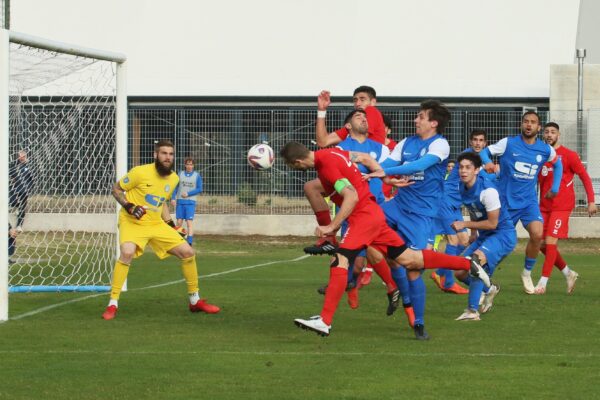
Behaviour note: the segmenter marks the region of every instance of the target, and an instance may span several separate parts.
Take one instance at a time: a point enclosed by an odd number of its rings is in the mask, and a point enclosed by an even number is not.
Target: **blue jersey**
[[[466,206],[473,221],[482,221],[488,219],[488,212],[500,209],[500,213],[497,226],[494,230],[479,230],[480,236],[488,236],[497,232],[507,230],[514,230],[514,226],[508,211],[500,197],[498,190],[494,182],[487,179],[482,176],[478,176],[473,186],[468,190],[465,185],[461,183],[459,187],[462,203]]]
[[[390,156],[389,149],[385,146],[368,138],[362,143],[353,138],[350,135],[336,146],[337,147],[347,151],[353,151],[367,153],[378,162],[381,162]],[[375,197],[378,204],[382,203],[386,200],[382,190],[383,184],[382,180],[378,178],[373,178],[369,180],[369,187],[371,192]],[[357,164],[358,168],[361,173],[366,174],[370,172],[363,164]]]
[[[537,184],[538,174],[545,162],[554,160],[556,153],[552,146],[538,139],[532,144],[525,143],[521,135],[503,139],[487,148],[491,154],[500,156],[500,172],[498,186],[501,194],[505,199],[509,209],[524,209],[533,203],[537,205]]]
[[[424,140],[417,136],[411,136],[402,140],[391,153],[390,158],[402,165],[416,161],[428,154],[438,157],[440,161],[423,171],[417,172],[407,177],[415,184],[399,189],[393,200],[398,208],[402,210],[426,216],[433,217],[437,214],[443,194],[443,186],[449,152],[449,144],[441,134],[437,134],[432,137]]]
[[[459,170],[459,166],[457,163],[455,166],[445,179],[444,184],[444,190],[443,205],[449,208],[461,208],[462,202],[459,190],[460,181]],[[482,167],[478,175],[490,180],[496,180],[496,174],[486,172]],[[473,149],[469,147],[462,151],[461,153],[474,153]]]

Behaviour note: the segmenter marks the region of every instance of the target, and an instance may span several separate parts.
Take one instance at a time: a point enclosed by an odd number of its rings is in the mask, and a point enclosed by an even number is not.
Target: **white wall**
[[[93,47],[123,52],[129,56],[129,95],[195,96],[267,96],[272,95],[315,96],[321,88],[330,88],[334,95],[350,95],[353,88],[361,84],[371,84],[381,96],[447,96],[548,97],[549,64],[572,64],[577,30],[579,0],[411,0],[313,0],[297,1],[263,0],[247,1],[239,0],[201,1],[185,0],[18,0],[11,2],[11,26],[13,30]]]
[[[197,214],[194,221],[194,233],[199,234],[230,235],[252,235],[283,236],[288,235],[312,237],[314,235],[315,219],[313,215],[239,215]],[[113,215],[105,214],[81,214],[73,215],[28,213],[24,225],[24,231],[57,231],[70,229],[75,231],[92,232],[116,232],[116,219]],[[600,225],[586,217],[571,217],[569,224],[571,238],[600,238]],[[520,223],[517,227],[518,238],[524,238],[529,236]]]

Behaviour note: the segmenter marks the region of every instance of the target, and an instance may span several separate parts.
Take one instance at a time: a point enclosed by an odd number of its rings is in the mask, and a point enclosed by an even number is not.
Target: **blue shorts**
[[[539,206],[537,202],[530,204],[524,208],[516,209],[508,209],[509,214],[512,220],[515,227],[520,220],[525,229],[531,222],[538,221],[543,224],[543,218]]]
[[[443,234],[448,235],[455,235],[458,233],[450,225],[455,221],[463,221],[463,217],[462,212],[460,208],[453,208],[442,206],[438,215],[433,221],[433,235]],[[459,232],[465,232],[468,230],[465,228]]]
[[[402,239],[406,242],[406,246],[416,250],[426,249],[431,237],[433,222],[433,217],[416,214],[398,209],[394,201],[389,201],[381,205],[385,215],[387,224],[400,235]]]
[[[487,259],[487,265],[484,267],[490,276],[503,259],[513,251],[517,243],[517,237],[516,230],[502,230],[489,235],[481,235],[467,248],[463,254],[463,256],[468,256],[478,249],[484,253]]]
[[[191,220],[195,219],[194,218],[196,205],[194,204],[182,204],[178,201],[176,204],[176,219]]]

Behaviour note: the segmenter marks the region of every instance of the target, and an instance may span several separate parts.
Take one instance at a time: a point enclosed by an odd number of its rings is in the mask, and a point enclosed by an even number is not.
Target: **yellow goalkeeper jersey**
[[[125,217],[138,223],[144,225],[150,225],[159,223],[162,219],[161,217],[163,204],[170,200],[173,192],[179,181],[177,174],[173,172],[168,176],[164,177],[160,176],[156,170],[154,163],[138,166],[133,168],[124,176],[119,181],[121,188],[126,191],[125,196],[128,201],[136,205],[144,206],[147,213],[139,220],[128,214],[124,208],[121,209],[121,217]]]

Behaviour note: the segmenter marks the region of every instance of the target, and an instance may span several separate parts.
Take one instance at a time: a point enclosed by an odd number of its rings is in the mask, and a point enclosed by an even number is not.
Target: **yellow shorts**
[[[169,256],[168,251],[186,242],[173,228],[164,223],[159,223],[155,225],[141,225],[131,221],[126,217],[120,216],[119,221],[119,228],[120,244],[127,242],[135,243],[137,247],[136,252],[134,257],[138,257],[143,254],[145,246],[148,244],[159,258],[163,259]]]

